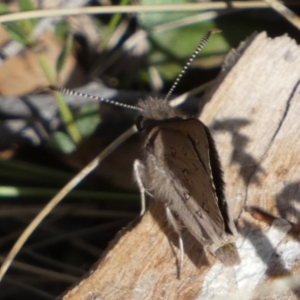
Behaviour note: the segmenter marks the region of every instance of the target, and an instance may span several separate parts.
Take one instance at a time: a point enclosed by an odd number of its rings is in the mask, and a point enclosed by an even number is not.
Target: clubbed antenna
[[[204,47],[208,41],[212,33],[222,32],[218,29],[214,29],[209,31],[203,36],[203,37],[195,50],[177,77],[169,91],[164,100],[167,101],[170,96],[171,95],[178,84],[183,75],[185,74],[188,68],[192,62],[199,53]]]
[[[125,108],[133,109],[135,110],[142,111],[142,109],[138,107],[122,103],[118,102],[108,99],[92,95],[90,95],[83,93],[71,90],[66,88],[53,85],[50,85],[48,88],[54,91],[56,91],[67,95],[71,95],[83,97],[99,101],[99,102],[103,102],[108,103],[113,105],[118,106]]]

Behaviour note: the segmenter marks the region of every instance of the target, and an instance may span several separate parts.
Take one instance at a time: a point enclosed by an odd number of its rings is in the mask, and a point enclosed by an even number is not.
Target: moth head
[[[167,99],[160,99],[150,98],[144,101],[140,100],[137,105],[141,110],[141,114],[144,119],[155,120],[165,120],[170,119],[176,117],[178,117],[180,114],[177,110],[170,106],[166,100]]]

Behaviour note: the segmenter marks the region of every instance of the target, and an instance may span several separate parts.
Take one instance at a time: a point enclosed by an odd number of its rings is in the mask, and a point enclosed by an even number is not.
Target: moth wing
[[[166,167],[171,174],[172,179],[173,197],[178,197],[179,200],[169,206],[180,218],[185,225],[197,239],[201,240],[202,238],[211,240],[217,243],[221,240],[224,234],[224,221],[220,212],[210,169],[209,145],[204,126],[199,122],[199,126],[197,126],[196,135],[194,130],[191,131],[191,124],[187,123],[188,126],[183,126],[182,122],[174,122],[161,126],[156,136],[157,143],[152,144],[156,159],[161,160],[157,165],[162,167]],[[187,219],[190,215],[193,220]],[[193,137],[188,136],[192,132]],[[163,148],[158,146],[163,144]],[[183,210],[187,210],[185,214]],[[194,119],[193,122],[198,122]]]

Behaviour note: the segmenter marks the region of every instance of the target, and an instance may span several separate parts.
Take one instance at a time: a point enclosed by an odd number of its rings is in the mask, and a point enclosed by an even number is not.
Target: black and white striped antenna
[[[100,102],[108,103],[113,105],[140,111],[142,111],[142,109],[136,106],[126,104],[112,100],[105,98],[87,94],[80,92],[72,90],[66,88],[53,85],[50,85],[48,88],[54,91],[60,92],[60,93],[68,95],[72,95],[86,98],[96,100]]]
[[[188,69],[190,65],[196,57],[204,47],[208,41],[211,35],[215,33],[221,32],[222,31],[218,29],[215,29],[208,31],[203,37],[196,48],[193,53],[188,60],[175,80],[169,91],[165,97],[164,100],[167,101],[170,96],[173,92],[174,90],[177,86],[179,82]]]
[[[111,104],[117,106],[125,108],[133,109],[134,110],[143,111],[143,109],[139,107],[131,105],[126,104],[105,98],[87,94],[68,89],[66,88],[53,85],[50,85],[49,88],[50,89],[54,91],[60,92],[67,95],[71,95],[78,96],[95,100],[99,101],[100,103],[103,102]],[[195,50],[177,77],[169,91],[163,101],[167,101],[170,96],[171,95],[181,79],[188,69],[193,60],[194,60],[199,53],[204,47],[213,33],[221,32],[222,31],[218,29],[215,29],[208,31],[203,37],[199,43]]]

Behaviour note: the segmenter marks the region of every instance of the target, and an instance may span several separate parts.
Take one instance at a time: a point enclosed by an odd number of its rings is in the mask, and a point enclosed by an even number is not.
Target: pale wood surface
[[[174,252],[178,255],[177,236],[168,225],[161,205],[153,202],[149,211],[144,217],[121,232],[111,244],[110,248],[88,276],[64,295],[63,299],[186,299],[253,299],[251,291],[260,286],[258,299],[265,293],[266,299],[300,299],[299,287],[285,292],[283,286],[276,291],[276,286],[264,288],[266,282],[274,282],[283,275],[296,275],[300,273],[300,247],[298,233],[290,234],[290,224],[282,219],[300,224],[300,138],[300,91],[299,87],[300,71],[300,50],[293,40],[286,36],[273,39],[267,38],[265,32],[251,37],[236,50],[231,52],[213,89],[207,93],[208,103],[202,112],[201,120],[210,127],[217,144],[224,172],[226,184],[226,197],[237,221],[240,235],[237,242],[242,262],[240,266],[233,268],[226,268],[198,245],[188,232],[184,232],[184,241],[186,252],[180,280],[177,278],[176,259]],[[256,220],[243,209],[247,206],[256,206],[280,219],[268,223]]]

